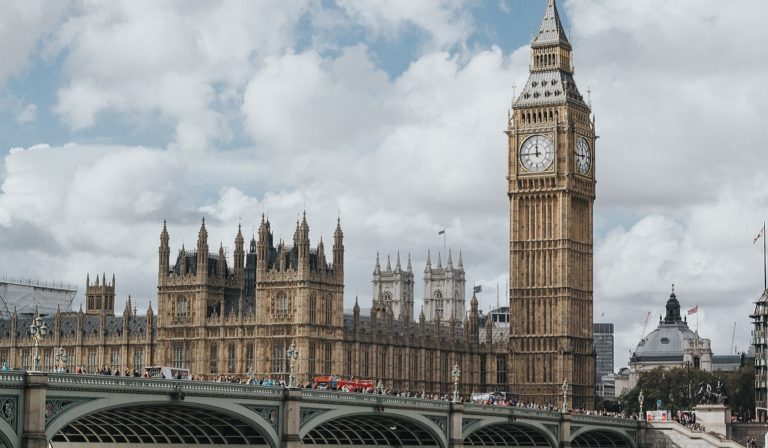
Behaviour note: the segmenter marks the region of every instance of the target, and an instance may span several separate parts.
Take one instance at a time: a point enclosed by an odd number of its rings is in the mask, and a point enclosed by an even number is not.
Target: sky
[[[76,309],[82,300],[86,274],[116,274],[119,310],[129,295],[140,310],[156,303],[157,249],[163,221],[167,219],[173,253],[196,242],[201,219],[205,218],[212,252],[222,244],[230,255],[239,223],[249,237],[265,212],[277,237],[291,241],[297,215],[306,210],[313,247],[322,236],[328,245],[339,216],[345,235],[345,307],[370,305],[375,255],[413,257],[418,310],[423,293],[422,273],[427,251],[444,252],[440,229],[446,229],[446,246],[462,254],[469,284],[482,285],[481,309],[496,306],[498,284],[502,303],[508,271],[508,201],[505,188],[507,141],[503,133],[513,90],[527,80],[531,34],[538,28],[546,0],[426,0],[94,1],[26,1],[1,4],[0,10],[0,201],[0,275],[77,284]],[[656,326],[673,283],[683,309],[700,307],[690,322],[720,355],[748,348],[752,303],[763,290],[762,244],[752,244],[768,215],[767,127],[768,31],[768,2],[703,0],[560,0],[557,4],[574,48],[575,79],[583,94],[589,89],[597,126],[594,279],[594,321],[615,323],[615,369],[626,365],[650,315],[646,333]]]

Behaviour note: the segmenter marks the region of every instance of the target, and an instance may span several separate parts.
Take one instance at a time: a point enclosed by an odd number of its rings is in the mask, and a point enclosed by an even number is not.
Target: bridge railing
[[[5,387],[14,388],[14,387],[18,388],[23,387],[25,380],[25,371],[4,370],[6,371],[0,371],[0,386]]]
[[[488,405],[472,403],[464,403],[464,412],[470,414],[483,414],[514,415],[521,418],[530,417],[555,419],[559,419],[559,412],[540,409],[535,409],[523,407],[511,406],[504,406]]]
[[[219,394],[269,398],[281,401],[284,393],[283,389],[252,385],[231,383],[203,382],[167,379],[152,379],[98,375],[64,374],[58,374],[50,373],[48,377],[48,388],[54,390],[103,390],[145,393],[171,393],[177,390],[183,390],[185,394],[202,395]]]
[[[447,411],[451,405],[448,401],[396,396],[381,394],[373,394],[353,392],[308,390],[302,390],[302,400],[309,401],[340,402],[359,405],[364,404],[373,406],[380,405],[426,409],[440,411]]]
[[[582,414],[572,414],[571,420],[572,422],[587,423],[592,423],[602,425],[629,427],[633,428],[639,426],[639,421],[635,419],[631,419],[619,417]]]

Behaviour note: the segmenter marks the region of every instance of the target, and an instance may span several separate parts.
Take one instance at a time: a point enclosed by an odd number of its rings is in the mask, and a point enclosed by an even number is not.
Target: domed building
[[[689,328],[686,320],[681,317],[680,308],[673,286],[669,299],[666,304],[666,314],[662,320],[660,316],[658,327],[643,338],[630,358],[629,367],[629,375],[627,387],[632,388],[636,385],[640,372],[653,369],[657,367],[672,368],[689,366],[694,369],[699,369],[711,372],[713,368],[713,357],[709,340],[701,337]]]

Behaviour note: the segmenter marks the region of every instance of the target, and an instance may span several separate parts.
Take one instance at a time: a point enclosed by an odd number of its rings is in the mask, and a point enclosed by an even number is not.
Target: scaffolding
[[[0,280],[0,318],[9,318],[15,312],[19,314],[34,314],[36,307],[41,315],[54,314],[59,308],[62,312],[71,310],[71,305],[77,293],[77,286],[61,282],[50,282],[3,276]]]

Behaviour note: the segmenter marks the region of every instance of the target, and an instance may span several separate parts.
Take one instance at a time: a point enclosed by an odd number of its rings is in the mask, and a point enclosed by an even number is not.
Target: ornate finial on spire
[[[513,105],[516,98],[516,85],[513,81],[512,86],[512,103]]]
[[[588,103],[587,103],[590,109],[592,108],[591,95],[591,86],[588,86],[587,90],[588,98]]]
[[[386,269],[389,273],[392,269],[391,268],[390,256],[388,253],[387,258],[387,265]]]
[[[671,293],[674,294],[675,294],[675,287],[674,282],[671,286]]]
[[[441,268],[442,267],[441,260],[441,254],[439,251],[438,254],[437,268]]]
[[[463,265],[462,252],[460,251],[459,255],[458,268],[459,270],[463,270]]]
[[[399,250],[397,252],[396,265],[395,271],[399,272],[401,271],[401,264]]]
[[[375,267],[374,274],[380,273],[380,261],[379,254],[377,251],[376,258],[376,262]]]
[[[447,268],[449,268],[449,269],[453,267],[452,264],[452,253],[450,247],[448,250]]]
[[[412,267],[411,256],[409,252],[408,257],[407,268],[406,268],[408,272],[412,272]]]

